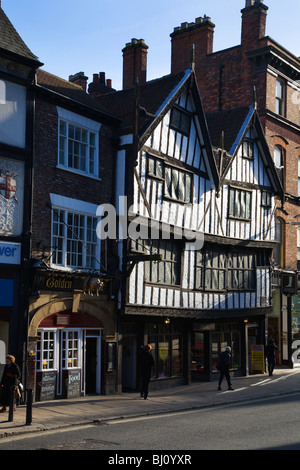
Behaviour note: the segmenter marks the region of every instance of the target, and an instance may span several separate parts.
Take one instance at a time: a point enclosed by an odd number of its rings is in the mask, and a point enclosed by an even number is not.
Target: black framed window
[[[214,251],[213,250],[205,253],[205,289],[214,290],[224,290],[226,286],[226,254],[222,252]]]
[[[255,290],[256,277],[255,272],[255,258],[253,254],[237,253],[229,253],[228,258],[228,290]]]
[[[191,202],[192,176],[192,174],[178,169],[170,166],[165,166],[165,188],[164,192],[165,196],[182,202],[189,203]]]
[[[245,158],[253,159],[254,155],[254,141],[245,139],[247,140],[244,140],[242,148],[242,156]]]
[[[175,285],[180,285],[181,269],[181,244],[170,240],[152,240],[149,242],[145,242],[145,247],[146,253],[152,255],[157,254],[161,255],[161,261],[145,261],[145,281],[162,284]]]
[[[266,191],[262,191],[262,196],[261,205],[265,207],[270,208],[271,206],[271,193],[270,193]]]
[[[186,112],[180,108],[174,107],[171,114],[170,126],[176,130],[186,135],[188,135],[190,131],[191,119],[191,115]]]
[[[261,252],[254,254],[249,252],[237,251],[229,251],[207,248],[196,253],[195,264],[195,289],[210,291],[244,290],[248,291],[255,290],[256,286],[256,268],[257,264],[265,266],[269,266],[269,253]]]
[[[230,188],[229,193],[229,216],[235,218],[250,220],[251,216],[251,197],[252,193],[249,191],[242,190],[238,188]]]

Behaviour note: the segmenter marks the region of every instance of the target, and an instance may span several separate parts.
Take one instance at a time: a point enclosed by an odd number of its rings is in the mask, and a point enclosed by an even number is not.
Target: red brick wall
[[[101,181],[56,168],[58,159],[58,118],[56,106],[37,98],[36,107],[36,127],[34,149],[34,179],[33,202],[33,225],[32,248],[33,256],[40,256],[45,248],[46,253],[50,254],[51,238],[51,221],[50,192],[63,196],[84,201],[98,205],[104,203],[112,203],[114,175],[114,151],[112,146],[113,130],[109,127],[102,124],[99,137],[99,175]]]

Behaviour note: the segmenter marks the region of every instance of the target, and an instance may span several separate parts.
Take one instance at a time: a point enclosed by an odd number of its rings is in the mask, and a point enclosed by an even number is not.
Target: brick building
[[[198,18],[193,23],[184,23],[175,28],[171,36],[172,47],[171,68],[172,74],[187,69],[191,51],[194,46],[196,76],[206,113],[213,113],[247,105],[253,100],[253,93],[256,93],[257,106],[266,137],[277,168],[284,184],[285,194],[284,201],[278,200],[276,213],[277,219],[277,239],[280,244],[273,253],[275,270],[273,279],[277,278],[278,271],[292,276],[294,284],[298,261],[299,266],[300,230],[297,226],[300,216],[300,187],[299,183],[300,139],[299,105],[300,93],[300,59],[287,50],[275,40],[265,34],[268,7],[260,0],[246,0],[245,7],[242,11],[241,44],[218,52],[213,50],[214,25],[210,17]],[[280,346],[280,360],[286,363],[291,363],[291,349],[293,341],[298,338],[300,330],[300,312],[296,295],[292,303],[291,296],[296,289],[285,292],[279,290],[274,280],[273,305],[273,313],[269,318],[269,335],[273,336]]]
[[[44,400],[58,396],[69,397],[87,393],[118,393],[119,380],[116,369],[116,327],[113,274],[117,266],[112,247],[98,238],[96,234],[98,205],[111,203],[113,196],[115,137],[120,121],[101,108],[94,97],[85,90],[87,78],[83,73],[76,74],[67,81],[39,69],[36,75],[35,100],[34,179],[32,214],[32,237],[31,244],[32,282],[29,306],[29,325],[28,336],[31,364],[36,368],[31,378],[36,378],[35,388],[37,399]],[[94,83],[102,84],[94,76]]]

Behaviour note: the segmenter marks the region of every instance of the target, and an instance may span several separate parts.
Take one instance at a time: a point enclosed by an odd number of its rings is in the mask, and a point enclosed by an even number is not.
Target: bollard
[[[33,396],[32,391],[33,390],[29,389],[27,391],[26,411],[26,425],[31,425],[32,421],[32,404]]]
[[[11,389],[10,399],[9,410],[8,421],[11,422],[13,421],[14,412],[15,400],[15,386],[12,386]]]

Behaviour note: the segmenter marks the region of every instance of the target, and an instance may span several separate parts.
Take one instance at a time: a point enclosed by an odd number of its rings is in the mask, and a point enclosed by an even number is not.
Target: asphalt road
[[[122,451],[131,451],[130,456],[135,457],[135,451],[145,450],[156,455],[155,450],[167,454],[168,451],[182,455],[189,456],[189,451],[210,450],[300,450],[300,409],[299,405],[300,393],[291,393],[283,396],[264,399],[257,399],[237,404],[232,404],[209,407],[204,409],[133,418],[108,421],[98,425],[78,426],[65,430],[36,433],[24,436],[18,436],[0,439],[0,450],[45,450],[54,451],[69,450],[74,451],[99,450],[108,451],[103,454],[107,460],[114,459],[107,463],[127,464],[117,459],[122,459]],[[128,463],[137,468],[150,463],[132,460]],[[157,462],[151,462],[159,467],[168,462]],[[188,459],[184,464],[189,464]]]

